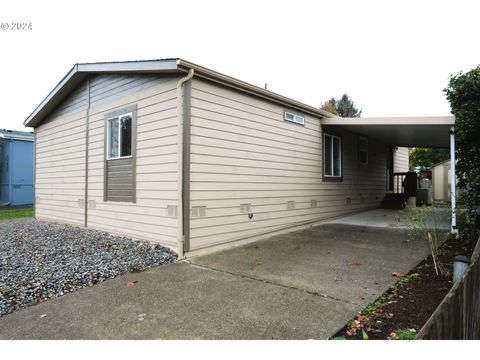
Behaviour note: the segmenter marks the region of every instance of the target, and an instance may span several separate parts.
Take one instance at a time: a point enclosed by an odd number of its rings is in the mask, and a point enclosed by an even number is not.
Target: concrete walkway
[[[398,280],[390,275],[394,271],[406,273],[429,253],[425,243],[406,242],[405,229],[352,225],[347,223],[326,224],[239,247],[173,264],[154,268],[142,273],[130,274],[48,301],[0,318],[0,339],[326,339],[334,334],[368,304],[379,296]]]

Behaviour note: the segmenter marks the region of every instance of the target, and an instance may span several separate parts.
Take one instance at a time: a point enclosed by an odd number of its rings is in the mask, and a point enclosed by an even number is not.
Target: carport
[[[325,118],[321,120],[322,126],[337,127],[360,134],[364,136],[383,141],[391,146],[412,147],[439,148],[450,148],[451,171],[452,177],[455,177],[455,130],[454,132],[455,118],[452,116],[431,116],[427,117],[376,117],[354,118],[342,118],[338,117],[330,118]],[[456,181],[451,178],[451,208],[452,212],[451,227],[453,233],[457,232],[456,219]]]

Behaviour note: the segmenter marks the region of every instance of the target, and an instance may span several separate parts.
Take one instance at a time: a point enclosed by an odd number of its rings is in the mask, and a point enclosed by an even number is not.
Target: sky
[[[361,110],[364,117],[387,116],[425,116],[450,115],[450,109],[442,90],[447,86],[449,75],[480,66],[480,22],[478,18],[480,2],[463,0],[438,1],[309,0],[281,1],[253,0],[153,1],[140,0],[94,1],[15,0],[2,2],[0,6],[0,100],[2,112],[0,128],[23,130],[23,122],[75,63],[88,62],[156,59],[178,57],[261,87],[267,83],[269,90],[316,107],[331,98],[347,93]],[[31,24],[31,30],[13,30],[13,23]]]

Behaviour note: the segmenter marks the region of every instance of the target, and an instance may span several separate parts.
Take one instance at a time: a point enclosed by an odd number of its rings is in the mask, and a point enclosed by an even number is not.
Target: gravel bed
[[[153,266],[170,263],[176,260],[177,256],[173,251],[159,245],[136,241],[124,237],[114,236],[104,232],[66,225],[40,221],[33,219],[24,219],[5,222],[0,222],[0,316],[8,314],[21,308],[63,295],[108,279],[133,271],[142,271]]]

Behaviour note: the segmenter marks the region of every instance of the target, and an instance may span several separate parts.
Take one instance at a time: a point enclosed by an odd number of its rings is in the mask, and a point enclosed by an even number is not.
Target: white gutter
[[[12,134],[0,133],[0,138],[7,139],[17,140],[24,141],[28,141],[33,142],[34,140],[33,134],[29,135]]]
[[[450,152],[451,174],[450,178],[451,184],[451,231],[454,235],[458,233],[456,218],[456,169],[455,146],[455,130],[453,126],[450,131]]]
[[[180,259],[184,257],[184,247],[185,237],[183,229],[183,209],[184,205],[183,182],[183,135],[184,131],[183,116],[183,106],[182,85],[193,77],[194,73],[194,69],[190,69],[187,75],[179,80],[177,84],[177,136],[178,134],[177,143],[177,215],[177,228],[178,254]]]

